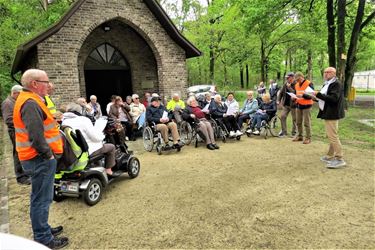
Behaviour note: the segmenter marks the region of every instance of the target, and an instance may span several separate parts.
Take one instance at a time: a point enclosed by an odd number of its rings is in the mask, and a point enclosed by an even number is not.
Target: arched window
[[[129,68],[128,64],[123,56],[120,51],[115,48],[109,44],[108,43],[104,43],[96,48],[92,51],[87,59],[86,63],[86,67],[91,68],[98,68],[127,69]]]

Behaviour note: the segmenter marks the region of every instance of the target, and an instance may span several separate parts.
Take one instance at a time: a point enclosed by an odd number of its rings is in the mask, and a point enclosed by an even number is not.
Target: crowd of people
[[[271,79],[269,91],[267,91],[264,82],[260,83],[256,90],[257,94],[256,99],[253,91],[247,91],[247,97],[241,108],[233,92],[228,93],[224,98],[216,93],[207,93],[200,98],[191,93],[186,101],[181,100],[180,95],[175,93],[170,101],[165,104],[157,93],[145,93],[142,102],[138,94],[127,96],[124,102],[120,96],[114,95],[106,106],[106,112],[109,118],[121,125],[125,131],[127,140],[135,140],[137,132],[152,124],[161,134],[165,147],[181,148],[184,144],[177,128],[183,121],[194,122],[209,150],[216,150],[220,148],[217,144],[213,124],[209,121],[213,119],[225,126],[229,137],[239,137],[244,132],[258,134],[262,121],[268,120],[275,115],[279,106],[281,110],[281,130],[278,137],[288,136],[287,119],[290,112],[292,119],[291,133],[294,142],[302,141],[303,144],[311,144],[311,111],[314,101],[318,102],[319,109],[318,118],[325,120],[326,133],[330,143],[327,154],[320,159],[327,163],[327,168],[338,168],[346,165],[338,135],[338,120],[344,117],[344,103],[342,87],[336,77],[336,68],[328,67],[324,72],[324,85],[320,91],[315,91],[312,83],[300,72],[286,74],[285,82],[280,88],[276,82]],[[68,237],[58,237],[63,231],[63,226],[51,227],[48,223],[49,209],[53,196],[54,175],[56,171],[57,162],[63,153],[63,145],[58,123],[80,130],[87,142],[90,156],[101,154],[105,155],[105,164],[107,176],[116,174],[110,169],[115,165],[115,148],[113,144],[103,142],[104,134],[92,124],[103,116],[103,111],[95,95],[91,95],[88,102],[82,97],[58,110],[53,103],[53,93],[54,87],[44,70],[30,69],[23,73],[21,80],[23,86],[17,85],[12,88],[10,96],[2,103],[2,112],[13,147],[14,169],[18,184],[31,184],[30,209],[30,216],[35,241],[54,249],[66,246],[69,242]],[[169,132],[172,138],[172,145],[169,144]]]

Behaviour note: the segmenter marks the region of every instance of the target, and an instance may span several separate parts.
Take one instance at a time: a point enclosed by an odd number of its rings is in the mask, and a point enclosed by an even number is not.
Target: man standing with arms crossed
[[[46,105],[44,98],[48,93],[49,83],[49,79],[45,71],[35,69],[30,69],[25,72],[21,79],[24,89],[18,97],[15,104],[13,118],[16,135],[16,149],[23,168],[25,172],[31,175],[31,179],[30,214],[32,227],[34,236],[34,240],[52,249],[58,249],[67,245],[69,241],[67,237],[54,237],[64,231],[62,226],[51,228],[48,222],[50,204],[52,203],[53,195],[54,176],[56,169],[57,162],[56,157],[62,154],[63,150],[62,142],[56,122]]]
[[[326,133],[330,143],[328,152],[326,156],[321,157],[321,160],[327,163],[327,168],[338,168],[342,167],[346,165],[346,163],[343,159],[342,145],[339,139],[338,132],[338,125],[339,119],[345,118],[344,105],[344,98],[343,89],[340,83],[336,77],[336,69],[332,67],[327,67],[324,72],[324,78],[325,80],[324,85],[320,91],[321,92],[315,92],[319,102],[319,112],[317,117],[325,120],[325,125]]]

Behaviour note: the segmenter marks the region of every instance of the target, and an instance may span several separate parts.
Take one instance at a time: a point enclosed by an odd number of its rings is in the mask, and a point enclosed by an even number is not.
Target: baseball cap
[[[288,72],[285,76],[285,78],[292,77],[294,77],[295,73],[294,75],[294,72]]]
[[[151,102],[158,101],[160,100],[160,98],[155,96],[151,98]]]

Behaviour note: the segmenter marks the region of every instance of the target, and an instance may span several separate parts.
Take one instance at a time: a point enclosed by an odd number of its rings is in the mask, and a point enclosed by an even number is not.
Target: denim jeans
[[[140,128],[144,127],[145,123],[145,112],[143,112],[140,116],[137,121],[138,125],[138,128]]]
[[[56,169],[57,162],[56,159],[44,159],[38,156],[33,159],[21,162],[23,168],[25,172],[31,176],[31,185],[30,208],[30,215],[33,232],[34,236],[34,240],[42,244],[48,244],[53,238],[50,225],[48,224],[49,210],[50,205],[53,199],[54,181],[54,176]]]
[[[268,114],[262,114],[256,113],[253,118],[253,120],[251,128],[254,129],[255,125],[258,130],[259,130],[261,126],[261,122],[268,119]]]

